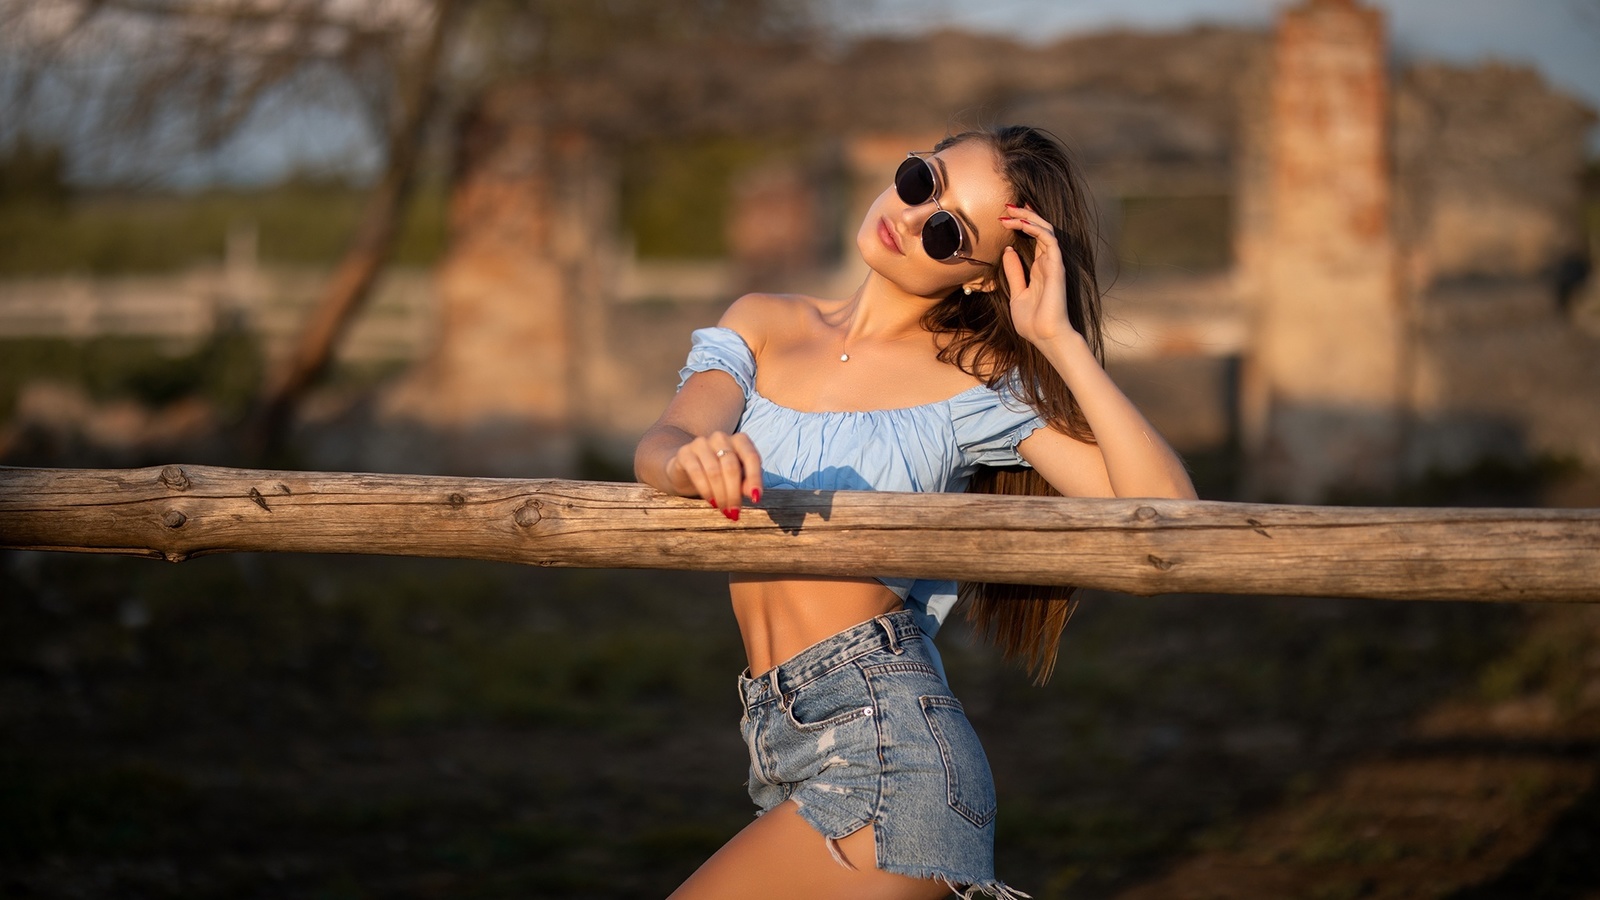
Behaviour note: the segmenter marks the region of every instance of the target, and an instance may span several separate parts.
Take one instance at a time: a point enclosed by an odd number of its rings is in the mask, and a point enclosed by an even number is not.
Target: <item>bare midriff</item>
[[[901,609],[904,602],[877,579],[814,576],[737,574],[730,577],[732,603],[745,648],[751,674],[757,676],[819,642],[874,617]]]

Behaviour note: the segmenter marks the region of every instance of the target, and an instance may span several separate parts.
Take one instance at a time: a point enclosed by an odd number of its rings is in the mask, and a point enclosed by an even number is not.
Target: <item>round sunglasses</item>
[[[985,266],[982,261],[961,253],[967,243],[965,232],[958,219],[940,205],[938,196],[941,191],[938,173],[926,157],[913,152],[900,165],[895,174],[894,185],[900,200],[910,206],[918,206],[932,200],[937,210],[926,220],[921,231],[922,244],[927,255],[937,261],[958,259]]]

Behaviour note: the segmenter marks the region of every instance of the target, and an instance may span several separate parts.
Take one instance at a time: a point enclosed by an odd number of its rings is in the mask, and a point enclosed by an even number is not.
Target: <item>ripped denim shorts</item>
[[[835,858],[844,863],[834,842],[867,825],[874,826],[877,868],[912,877],[938,879],[955,890],[984,891],[1003,897],[1018,896],[994,878],[993,870],[995,791],[986,756],[962,708],[930,661],[922,634],[907,611],[899,611],[864,622],[812,646],[759,677],[740,676],[739,685],[745,711],[740,725],[750,756],[749,794],[764,814],[785,800],[794,800],[800,815],[822,834]]]

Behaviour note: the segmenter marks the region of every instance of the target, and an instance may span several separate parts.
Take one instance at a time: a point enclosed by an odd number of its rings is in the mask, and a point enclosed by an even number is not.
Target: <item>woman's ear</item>
[[[968,295],[981,292],[985,293],[994,291],[998,286],[998,278],[991,274],[968,281],[961,286],[964,294]]]

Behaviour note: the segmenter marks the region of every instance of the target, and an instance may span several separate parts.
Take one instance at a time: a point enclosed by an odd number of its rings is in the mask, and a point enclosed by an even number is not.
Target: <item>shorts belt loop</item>
[[[764,677],[768,684],[771,692],[778,702],[781,707],[787,708],[788,704],[787,698],[784,697],[779,677],[779,667],[773,666],[768,671]]]
[[[879,615],[875,620],[885,633],[887,640],[889,649],[896,655],[901,655],[903,652],[893,624],[887,617]]]

